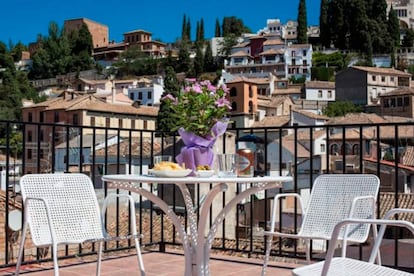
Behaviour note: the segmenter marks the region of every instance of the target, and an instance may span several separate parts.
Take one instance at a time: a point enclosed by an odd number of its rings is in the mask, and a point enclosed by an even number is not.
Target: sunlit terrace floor
[[[181,251],[167,250],[167,253],[163,253],[147,251],[143,252],[144,263],[147,276],[151,276],[184,275],[184,257]],[[211,275],[235,275],[240,276],[249,275],[260,275],[262,266],[262,259],[248,258],[218,255],[212,254],[210,263]],[[102,264],[102,268],[101,275],[105,276],[114,275],[138,275],[138,268],[136,255],[126,254],[107,253]],[[87,260],[75,259],[59,260],[60,276],[95,275],[96,262],[93,262],[90,256]],[[53,275],[53,263],[43,263],[41,264],[33,264],[22,266],[21,275],[40,276],[46,276]],[[291,269],[300,265],[290,262],[279,262],[271,261],[267,271],[269,275],[291,275]],[[15,267],[0,269],[0,275],[14,275]]]
[[[166,253],[162,253],[145,248],[143,250],[143,256],[146,273],[147,276],[167,276],[184,275],[184,256],[182,251],[177,247],[166,247]],[[210,263],[211,275],[234,275],[241,276],[260,275],[263,261],[261,258],[249,257],[240,255],[232,256],[221,253],[221,254],[212,253]],[[112,252],[104,254],[104,260],[102,264],[102,271],[101,275],[105,276],[116,275],[138,275],[138,266],[134,248],[130,252]],[[95,275],[96,261],[96,255],[80,258],[75,258],[60,260],[60,276]],[[290,275],[292,269],[306,264],[305,260],[289,258],[273,257],[267,270],[267,275],[277,275],[281,276]],[[398,255],[399,263],[402,267],[409,268],[409,272],[414,273],[414,259],[412,258],[414,250],[414,239],[399,240],[399,251]],[[21,275],[40,276],[46,276],[53,275],[53,263],[43,263],[24,265],[21,271]],[[392,266],[393,261],[394,243],[392,240],[386,240],[381,248],[383,264]],[[358,247],[350,245],[347,250],[347,256],[357,258],[359,250]],[[7,268],[0,268],[0,275],[14,275],[15,267],[9,267]],[[364,259],[369,257],[370,246],[364,246],[362,252]],[[324,253],[313,256],[317,258],[324,258]],[[339,254],[340,248],[338,251],[335,255]]]

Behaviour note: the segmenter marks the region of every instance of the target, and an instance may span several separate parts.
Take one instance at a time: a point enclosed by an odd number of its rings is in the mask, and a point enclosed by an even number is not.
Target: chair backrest
[[[76,173],[72,174],[55,173],[57,174],[32,174],[24,175],[20,181],[21,192],[24,201],[28,198],[41,198],[46,201],[50,211],[50,218],[56,237],[56,243],[80,243],[86,240],[103,238],[103,231],[99,207],[93,185],[89,177],[84,174]],[[47,217],[45,205],[41,201],[35,200],[30,200],[25,208],[26,220],[28,221],[33,242],[36,246],[49,245],[52,243],[49,227],[49,221]]]
[[[308,203],[306,214],[302,223],[301,232],[302,235],[323,237],[329,239],[336,224],[342,220],[350,217],[366,219],[375,217],[375,212],[372,200],[360,200],[355,204],[353,214],[350,214],[353,200],[357,197],[370,196],[377,198],[380,182],[377,176],[368,174],[325,174],[317,177],[315,180]],[[361,242],[365,241],[369,233],[369,225],[351,225],[348,229],[348,241]],[[343,231],[340,236],[343,237]]]

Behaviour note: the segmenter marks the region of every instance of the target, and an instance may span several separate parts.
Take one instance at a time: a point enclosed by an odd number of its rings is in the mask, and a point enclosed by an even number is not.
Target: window
[[[143,122],[143,128],[146,130],[148,127],[148,122],[149,121],[145,120]]]
[[[384,99],[383,104],[384,107],[388,108],[389,106],[389,99]]]
[[[307,50],[303,50],[302,53],[303,56],[306,56],[307,54]]]
[[[320,144],[320,152],[323,153],[324,153],[326,149],[325,144]]]
[[[134,100],[134,93],[132,92],[129,93],[129,98],[132,100]]]
[[[247,112],[252,113],[254,112],[253,107],[253,102],[251,101],[249,101],[249,111]]]
[[[291,60],[292,65],[294,65],[295,67],[296,63],[296,59],[292,59],[292,62]]]
[[[232,97],[236,97],[237,95],[237,89],[234,87],[233,86],[230,90],[230,96]]]
[[[336,144],[335,144],[331,145],[331,147],[330,154],[333,155],[338,155],[339,153],[339,146]]]
[[[307,66],[307,60],[303,60],[303,66]]]
[[[249,97],[252,98],[253,96],[253,91],[252,86],[249,86]]]
[[[372,75],[372,81],[376,81],[376,76],[374,75]]]
[[[105,125],[106,127],[110,127],[110,118],[106,118],[106,122]]]
[[[33,136],[32,131],[28,131],[27,134],[28,138],[27,139],[28,142],[32,142],[33,140]]]
[[[32,149],[28,149],[27,152],[27,157],[28,159],[32,159]]]
[[[28,114],[28,121],[31,122],[33,121],[33,115],[30,111]]]
[[[403,98],[399,97],[397,99],[397,106],[403,106]]]
[[[394,82],[394,77],[392,75],[390,78],[391,83],[392,82]]]
[[[135,123],[137,121],[132,119],[131,122],[131,129],[135,129],[136,128]]]
[[[409,106],[409,98],[410,97],[406,96],[404,98],[404,106]]]
[[[40,122],[44,122],[44,115],[45,115],[43,111],[41,112],[40,113]]]
[[[40,141],[44,141],[44,130],[42,130],[40,131],[40,135],[39,136],[41,137],[39,137]]]
[[[123,127],[123,119],[119,118],[121,119],[118,119],[118,127],[121,128]]]
[[[396,105],[396,100],[397,99],[393,98],[392,97],[390,105],[391,107],[395,107]]]
[[[328,90],[327,95],[328,98],[332,98],[332,91],[330,90]]]
[[[232,110],[233,112],[237,111],[237,103],[236,102],[232,102]]]
[[[296,52],[294,51],[292,51],[291,56],[294,57],[296,56]]]
[[[152,91],[148,91],[147,97],[148,99],[152,99]]]
[[[381,76],[381,82],[385,82],[386,81],[385,76]]]
[[[355,155],[359,155],[359,144],[355,144],[354,146],[353,144],[352,154]]]
[[[142,100],[143,96],[142,97],[142,92],[139,92],[138,95],[138,100]]]
[[[95,117],[90,117],[90,124],[91,126],[95,126],[96,122],[94,121],[96,120]]]
[[[77,114],[73,114],[72,117],[73,125],[79,125],[79,115]]]
[[[322,90],[318,90],[318,98],[322,98],[323,94]]]
[[[55,111],[54,116],[54,121],[55,123],[59,122],[59,112]]]

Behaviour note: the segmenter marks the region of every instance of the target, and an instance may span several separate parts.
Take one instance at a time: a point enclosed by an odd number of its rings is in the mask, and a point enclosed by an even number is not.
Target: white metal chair
[[[291,275],[300,276],[325,276],[329,275],[336,276],[351,276],[358,275],[371,276],[410,275],[414,274],[382,266],[380,262],[378,264],[374,264],[374,259],[379,253],[380,246],[387,226],[394,226],[405,227],[411,231],[414,235],[414,224],[410,222],[401,220],[390,220],[391,216],[397,213],[414,213],[414,209],[392,209],[387,214],[384,219],[379,220],[371,219],[366,220],[362,219],[347,219],[340,222],[335,226],[325,261],[320,262],[294,269]],[[336,245],[339,238],[341,229],[349,225],[355,224],[355,223],[359,224],[363,223],[368,225],[373,224],[375,228],[375,225],[381,225],[379,233],[372,248],[371,254],[368,262],[349,258],[345,256],[337,257],[333,257]]]
[[[54,265],[54,276],[59,275],[58,258],[58,245],[71,244],[78,244],[86,242],[98,242],[97,252],[98,256],[97,262],[96,275],[100,275],[103,242],[112,240],[131,239],[135,240],[136,251],[141,275],[145,275],[136,226],[135,207],[132,197],[126,194],[110,194],[105,200],[101,212],[91,179],[86,174],[74,173],[67,174],[57,173],[55,174],[29,174],[22,177],[20,183],[24,206],[24,223],[18,259],[16,267],[16,275],[19,275],[27,231],[29,227],[32,241],[36,247],[52,247],[52,253]],[[109,197],[128,197],[130,205],[131,234],[124,237],[110,237],[105,229],[105,214]]]
[[[321,240],[328,240],[332,237],[332,232],[336,224],[346,218],[360,218],[367,219],[375,217],[375,203],[379,189],[380,181],[378,177],[374,175],[364,174],[325,174],[317,177],[314,182],[306,209],[303,208],[303,202],[301,196],[295,193],[279,194],[275,195],[272,207],[270,229],[263,234],[267,236],[265,257],[262,272],[264,276],[270,254],[273,236],[285,238],[301,239],[305,240],[306,260],[310,264],[310,242],[312,239]],[[279,209],[279,200],[286,197],[294,197],[298,200],[299,206],[302,211],[302,224],[299,232],[295,234],[283,233],[276,231],[276,219]],[[370,225],[353,225],[341,231],[339,238],[343,239],[345,233],[347,233],[347,241],[360,243],[365,242],[369,233]],[[346,254],[346,242],[344,242],[341,253]]]

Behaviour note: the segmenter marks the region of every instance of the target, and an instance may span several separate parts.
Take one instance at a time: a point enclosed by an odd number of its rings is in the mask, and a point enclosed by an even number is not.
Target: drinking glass
[[[219,154],[217,155],[219,168],[218,175],[220,177],[233,177],[237,176],[236,171],[236,154]]]
[[[171,162],[172,160],[172,156],[170,155],[158,155],[154,156],[154,166],[159,163],[162,162],[168,161]]]

